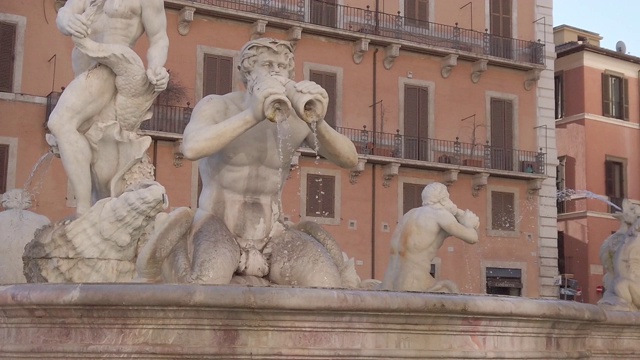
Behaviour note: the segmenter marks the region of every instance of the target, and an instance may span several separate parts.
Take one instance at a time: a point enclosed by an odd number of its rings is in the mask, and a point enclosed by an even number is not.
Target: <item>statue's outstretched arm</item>
[[[358,155],[355,146],[352,141],[345,136],[339,133],[323,120],[318,121],[315,135],[312,131],[306,139],[307,143],[313,148],[317,137],[319,147],[318,152],[324,157],[328,159],[337,165],[349,169],[355,167],[358,163]]]

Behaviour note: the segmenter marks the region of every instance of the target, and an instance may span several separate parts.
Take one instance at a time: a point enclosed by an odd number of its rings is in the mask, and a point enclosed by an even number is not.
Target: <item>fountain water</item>
[[[604,202],[622,212],[622,208],[612,202],[605,196],[593,193],[593,192],[586,190],[563,189],[558,191],[556,196],[558,201],[563,201],[574,200],[584,198],[595,199]]]

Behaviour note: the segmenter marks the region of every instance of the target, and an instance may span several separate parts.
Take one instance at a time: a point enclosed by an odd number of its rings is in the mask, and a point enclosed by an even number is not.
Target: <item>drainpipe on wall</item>
[[[376,244],[376,175],[376,165],[372,163],[372,192],[371,196],[372,202],[371,229],[371,279],[375,278],[375,266],[376,258],[375,260],[376,250],[375,252]],[[373,106],[372,107],[373,112],[372,117],[373,124],[372,128],[373,142],[375,149],[375,136],[377,128],[376,126],[377,118],[377,59],[378,48],[376,48],[373,53],[372,85]],[[376,0],[376,8],[378,2]]]

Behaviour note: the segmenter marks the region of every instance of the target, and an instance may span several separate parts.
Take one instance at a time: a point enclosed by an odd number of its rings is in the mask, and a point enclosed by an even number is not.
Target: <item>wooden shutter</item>
[[[628,121],[629,119],[629,88],[628,79],[624,78],[626,79],[623,79],[623,88],[621,93],[623,98],[622,100],[623,102],[623,119]]]
[[[335,73],[331,73],[311,70],[309,75],[311,81],[315,82],[321,86],[327,91],[329,98],[328,108],[326,113],[325,120],[331,127],[335,128],[337,124],[336,116],[337,82],[337,76]]]
[[[416,8],[416,2],[419,0],[406,0],[404,1],[405,9],[405,18],[413,20],[417,19]],[[416,23],[411,21],[408,23]]]
[[[210,94],[223,95],[232,91],[233,59],[228,57],[206,54],[205,53],[203,75],[203,97]]]
[[[422,206],[422,192],[426,185],[409,183],[403,183],[403,214],[406,214],[410,210]]]
[[[503,37],[510,38],[511,36],[511,0],[491,0],[490,7],[490,26],[491,34]]]
[[[0,144],[0,194],[4,194],[7,190],[8,174],[9,146],[10,145],[4,144]]]
[[[336,25],[336,19],[337,9],[335,0],[311,0],[310,5],[310,17],[311,23],[324,26],[335,27]]]
[[[428,160],[428,89],[426,88],[409,85],[405,85],[404,112],[405,157],[411,159]]]
[[[428,0],[416,0],[417,2],[417,15],[418,13],[417,19],[424,22],[427,22],[429,18],[429,4]]]
[[[306,216],[331,218],[335,217],[335,176],[324,175],[308,174],[307,179],[306,210]]]
[[[491,193],[492,228],[494,230],[504,230],[511,231],[515,230],[515,197],[514,193],[493,191]]]
[[[490,106],[491,118],[491,150],[492,154],[491,161],[491,167],[495,169],[508,170],[512,170],[513,166],[512,161],[513,127],[513,106],[512,102],[508,100],[492,98]]]
[[[602,73],[602,106],[603,116],[612,117],[612,106],[611,91],[610,86],[611,84],[610,75]]]
[[[613,162],[611,161],[605,161],[605,195],[611,197],[615,196],[614,195],[615,190],[614,179],[614,169]]]
[[[16,25],[14,24],[4,22],[0,22],[0,92],[12,92],[13,90],[14,61],[15,55]]]

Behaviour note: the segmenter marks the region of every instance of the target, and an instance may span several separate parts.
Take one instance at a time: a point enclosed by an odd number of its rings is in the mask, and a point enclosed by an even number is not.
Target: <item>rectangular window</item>
[[[328,108],[326,113],[325,120],[331,127],[335,128],[337,124],[336,118],[337,90],[337,75],[334,73],[312,70],[310,70],[309,74],[310,80],[318,84],[327,91],[329,98]]]
[[[490,30],[491,38],[490,42],[491,55],[492,55],[504,58],[512,58],[512,47],[511,43],[512,31],[512,5],[511,0],[491,0],[490,5]]]
[[[230,57],[208,54],[204,54],[203,84],[203,97],[211,94],[222,95],[232,92],[233,63],[233,59]]]
[[[618,76],[606,73],[602,73],[602,98],[603,116],[625,120],[629,120],[629,110],[628,79]]]
[[[490,108],[491,120],[491,168],[496,169],[513,171],[513,119],[514,115],[513,110],[513,101],[496,98],[491,98]]]
[[[404,94],[404,152],[405,158],[409,159],[429,161],[428,142],[428,113],[428,88],[412,85],[405,85]]]
[[[310,217],[335,218],[335,176],[327,175],[307,174],[306,208],[306,216]]]
[[[489,294],[515,296],[521,296],[522,290],[522,269],[498,268],[492,268],[488,267],[486,270],[486,293]]]
[[[422,206],[422,200],[421,196],[422,192],[426,185],[422,184],[403,183],[403,214],[406,214],[410,210]]]
[[[405,18],[405,25],[422,26],[427,26],[429,18],[429,0],[404,0]]]
[[[515,197],[514,193],[497,191],[491,191],[491,230],[508,231],[516,231],[515,216]]]
[[[310,5],[310,23],[318,25],[332,27],[336,27],[336,22],[337,8],[335,0],[311,0]]]
[[[4,194],[7,190],[8,177],[9,149],[9,145],[5,144],[0,144],[0,194]]]
[[[622,201],[625,196],[624,162],[608,160],[605,163],[605,195],[608,196],[610,201],[621,208],[622,206]],[[620,211],[611,206],[610,205],[610,212]]]
[[[5,22],[0,22],[0,92],[13,92],[14,72],[14,63],[15,55],[16,37],[17,25]]]
[[[565,113],[564,104],[564,82],[563,73],[557,73],[554,77],[554,81],[555,87],[554,85],[555,113],[555,119],[559,119],[564,117]]]

